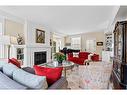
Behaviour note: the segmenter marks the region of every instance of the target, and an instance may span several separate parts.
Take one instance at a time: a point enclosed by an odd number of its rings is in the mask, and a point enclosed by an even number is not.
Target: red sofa
[[[69,53],[68,56],[68,61],[71,61],[75,63],[80,65],[84,65],[84,62],[87,58],[88,60],[88,55],[91,53],[88,52],[79,52],[78,57],[73,57],[73,53]],[[91,57],[92,61],[99,61],[99,55],[97,54],[95,54]]]
[[[73,57],[73,53],[69,53],[68,56],[68,61],[71,61],[77,64],[84,65],[84,62],[87,58],[88,60],[88,55],[91,53],[88,52],[79,52],[79,53],[78,57]]]

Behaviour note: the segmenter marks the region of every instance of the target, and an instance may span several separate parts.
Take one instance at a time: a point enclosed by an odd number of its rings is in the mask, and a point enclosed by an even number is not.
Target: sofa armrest
[[[67,89],[68,83],[65,77],[62,77],[58,80],[47,89]]]

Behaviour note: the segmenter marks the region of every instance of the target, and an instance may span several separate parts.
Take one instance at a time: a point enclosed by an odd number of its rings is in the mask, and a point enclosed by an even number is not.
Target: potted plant
[[[59,52],[54,54],[54,59],[55,59],[59,62],[57,63],[62,63],[64,59],[65,61],[66,57],[63,53]]]

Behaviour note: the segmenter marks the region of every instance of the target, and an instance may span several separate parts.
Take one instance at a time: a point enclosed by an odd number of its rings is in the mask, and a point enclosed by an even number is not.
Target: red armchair
[[[73,53],[69,53],[68,56],[68,61],[71,61],[75,63],[80,65],[84,65],[84,62],[87,58],[88,60],[88,55],[91,53],[87,52],[79,52],[79,53],[78,57],[73,57]]]
[[[99,55],[97,54],[93,54],[95,55],[91,56],[91,60],[94,61],[101,61],[99,59]]]

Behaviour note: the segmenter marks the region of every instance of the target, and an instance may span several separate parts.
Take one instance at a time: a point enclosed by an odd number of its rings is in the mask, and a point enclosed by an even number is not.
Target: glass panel
[[[74,49],[81,49],[81,37],[75,37],[71,38],[71,48]]]
[[[95,52],[96,50],[96,41],[94,40],[87,40],[86,43],[86,51],[91,52]]]

